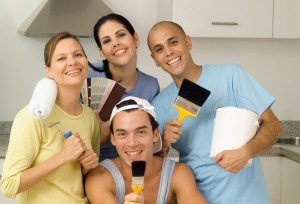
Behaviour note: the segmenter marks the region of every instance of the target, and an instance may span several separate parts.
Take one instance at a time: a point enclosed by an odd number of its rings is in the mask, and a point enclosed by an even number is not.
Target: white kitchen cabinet
[[[273,34],[273,38],[300,38],[300,1],[298,0],[274,0],[274,19]]]
[[[270,198],[271,204],[281,204],[281,192],[282,172],[282,157],[276,157],[260,157],[262,165],[264,175],[266,184],[268,189],[268,191]]]
[[[273,0],[195,0],[191,0],[187,1],[183,0],[173,0],[172,7],[172,21],[173,21],[181,25],[188,35],[192,37],[224,37],[247,38],[272,38],[273,7]]]
[[[284,158],[283,157],[282,174],[282,184],[281,203],[284,204],[299,204],[300,198],[300,164],[291,160]]]

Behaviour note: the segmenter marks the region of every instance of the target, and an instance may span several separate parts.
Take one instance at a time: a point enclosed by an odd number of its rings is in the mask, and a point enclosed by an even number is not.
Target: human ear
[[[106,60],[106,58],[102,50],[100,48],[99,50],[100,56],[102,60]]]
[[[186,35],[185,40],[186,43],[188,48],[190,49],[188,50],[192,50],[192,42],[190,36]]]
[[[47,75],[49,78],[53,78],[52,75],[51,68],[47,66],[45,67],[45,71]]]
[[[153,136],[153,142],[157,142],[160,136],[159,131],[159,130],[160,129],[156,128],[153,133],[154,133]]]
[[[115,143],[115,139],[113,133],[111,133],[110,139],[112,144],[115,146],[116,146]]]
[[[150,54],[155,63],[157,67],[160,67],[158,63],[152,53]]]
[[[137,33],[135,31],[133,38],[134,36],[134,40],[135,42],[136,48],[139,47],[140,43],[139,37]]]

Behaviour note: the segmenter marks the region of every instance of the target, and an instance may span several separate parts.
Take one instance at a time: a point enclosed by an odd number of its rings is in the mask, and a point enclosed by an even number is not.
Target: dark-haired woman
[[[118,14],[112,13],[100,18],[94,26],[94,37],[99,49],[102,62],[90,64],[89,77],[103,77],[115,80],[121,84],[127,89],[123,97],[130,96],[134,96],[151,101],[159,92],[159,85],[157,79],[140,71],[137,67],[137,48],[140,44],[139,37],[130,22],[124,17]],[[110,137],[110,132],[108,122],[104,122],[98,117],[101,129],[101,143],[100,160],[108,159],[112,159],[118,156],[116,149],[111,143],[109,139]]]

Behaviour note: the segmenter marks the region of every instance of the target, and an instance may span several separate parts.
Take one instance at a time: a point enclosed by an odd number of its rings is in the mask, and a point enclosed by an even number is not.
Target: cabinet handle
[[[236,22],[213,22],[210,24],[215,25],[238,25],[238,23]]]

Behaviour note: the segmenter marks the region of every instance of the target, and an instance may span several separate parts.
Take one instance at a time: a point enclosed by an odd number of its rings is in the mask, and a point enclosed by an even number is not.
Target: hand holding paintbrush
[[[131,187],[136,195],[139,195],[144,186],[144,175],[146,166],[146,162],[144,161],[133,161],[131,165],[132,167],[132,185]]]
[[[171,146],[171,144],[177,142],[181,134],[180,131],[181,126],[181,122],[187,117],[197,117],[198,113],[199,113],[200,109],[209,96],[211,92],[208,90],[186,79],[184,79],[181,86],[179,90],[178,96],[177,96],[173,105],[178,111],[178,116],[177,121],[170,121],[165,124],[164,135],[164,146],[162,151],[161,151],[164,156],[168,154],[169,149]],[[172,134],[165,134],[169,132]],[[179,125],[178,120],[180,123]]]

